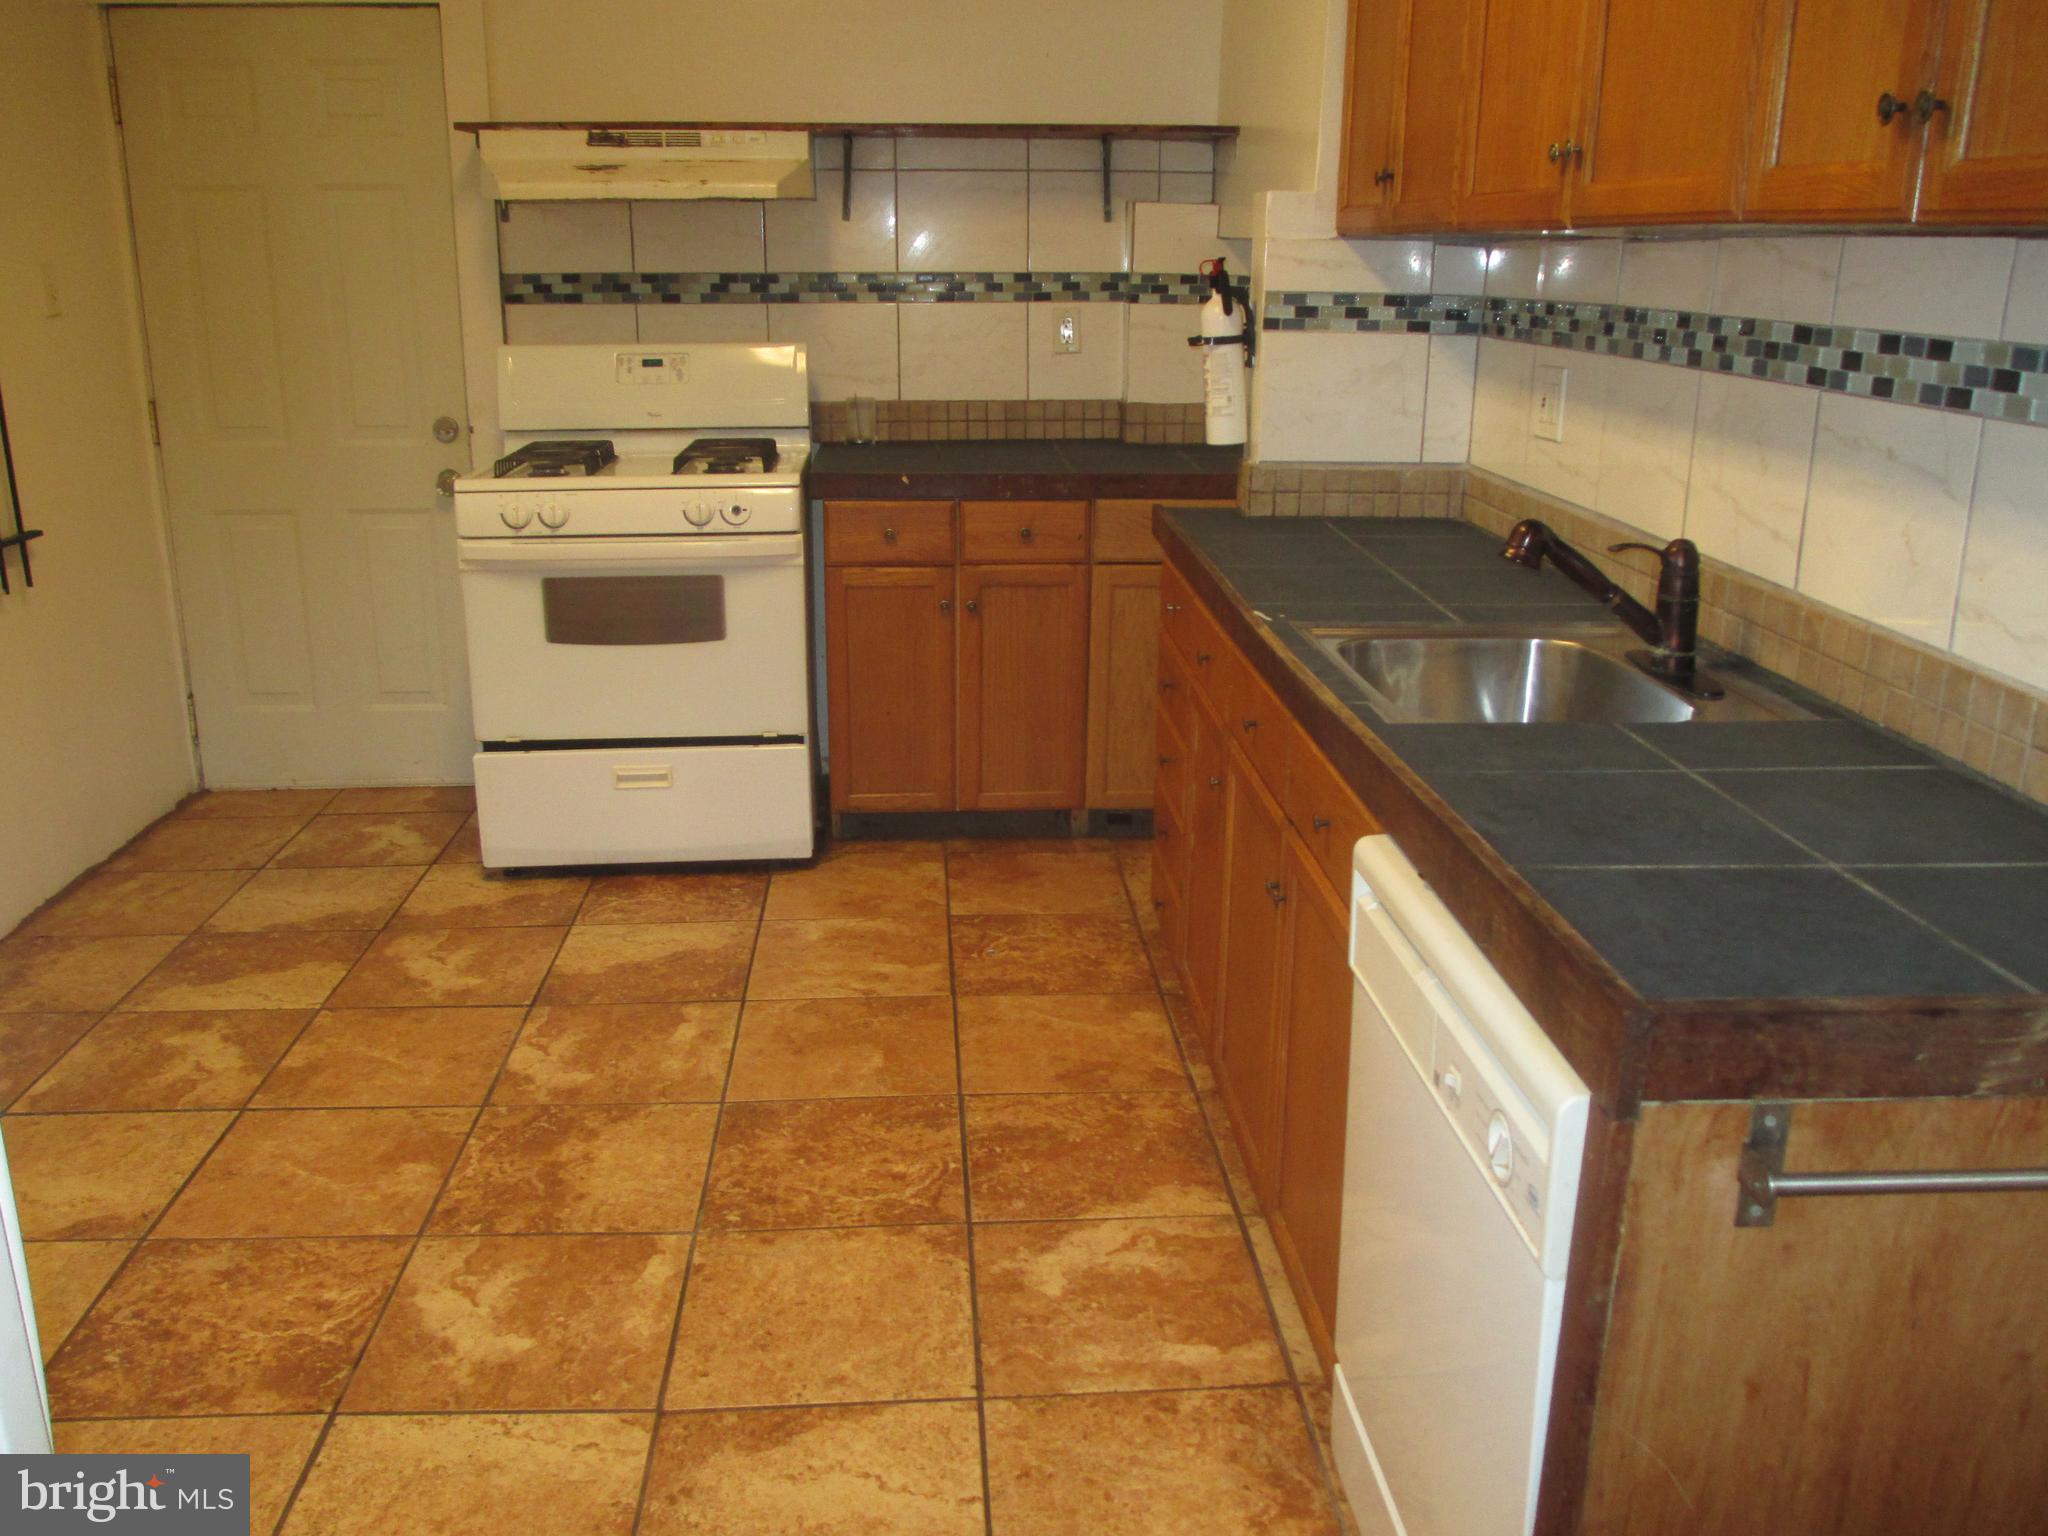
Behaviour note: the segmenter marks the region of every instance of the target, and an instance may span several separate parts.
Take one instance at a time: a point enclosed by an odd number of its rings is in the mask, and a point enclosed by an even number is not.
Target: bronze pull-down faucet
[[[1680,537],[1661,548],[1640,542],[1621,542],[1607,547],[1610,553],[1639,549],[1658,555],[1661,563],[1654,613],[1636,601],[1540,520],[1526,519],[1513,526],[1502,556],[1531,570],[1538,570],[1546,557],[1562,573],[1604,605],[1648,644],[1649,650],[1629,652],[1629,660],[1652,677],[1697,698],[1722,698],[1724,690],[1700,679],[1697,673],[1697,626],[1700,586],[1700,557],[1695,543]]]

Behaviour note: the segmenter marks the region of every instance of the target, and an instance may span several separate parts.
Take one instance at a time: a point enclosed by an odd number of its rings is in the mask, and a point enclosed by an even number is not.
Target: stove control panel
[[[590,536],[762,533],[795,532],[802,528],[803,493],[795,487],[683,492],[669,489],[464,488],[459,481],[455,508],[460,537],[532,537],[563,533]]]

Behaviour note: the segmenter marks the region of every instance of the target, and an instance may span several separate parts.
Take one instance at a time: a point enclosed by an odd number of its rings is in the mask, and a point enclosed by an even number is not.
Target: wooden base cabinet
[[[960,568],[959,723],[959,808],[975,810],[1066,809],[1083,804],[1083,737],[1087,680],[1087,566],[1044,563],[1040,565],[965,565]]]
[[[949,566],[857,566],[829,568],[825,582],[832,807],[840,812],[935,811],[954,806],[955,574]]]
[[[1255,1190],[1267,1206],[1273,1205],[1281,1114],[1280,1090],[1285,1052],[1283,997],[1277,983],[1286,926],[1286,826],[1283,814],[1242,752],[1232,749],[1226,777],[1227,846],[1223,900],[1226,952],[1212,1037],[1213,1065]]]
[[[1092,569],[1090,602],[1086,805],[1106,809],[1141,809],[1152,805],[1158,749],[1154,734],[1160,637],[1160,570],[1156,564],[1097,565]]]

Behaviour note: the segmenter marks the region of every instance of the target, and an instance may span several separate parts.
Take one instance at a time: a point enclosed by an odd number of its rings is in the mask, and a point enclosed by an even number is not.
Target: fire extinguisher
[[[1252,365],[1255,344],[1248,289],[1231,286],[1223,257],[1202,261],[1199,271],[1213,290],[1200,311],[1200,334],[1188,339],[1189,346],[1202,348],[1204,369],[1205,439],[1210,445],[1237,445],[1246,442],[1248,413],[1246,369]]]

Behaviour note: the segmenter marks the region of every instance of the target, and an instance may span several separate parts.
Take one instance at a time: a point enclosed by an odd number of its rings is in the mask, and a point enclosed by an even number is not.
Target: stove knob
[[[541,505],[538,511],[538,517],[542,525],[550,529],[559,529],[565,525],[569,518],[569,510],[558,502],[548,502]]]
[[[714,514],[712,506],[699,499],[684,502],[682,510],[684,517],[693,526],[703,528],[712,521]]]
[[[502,499],[499,513],[500,519],[507,527],[516,531],[527,527],[532,518],[532,506],[522,497],[514,496]]]
[[[723,509],[722,515],[727,524],[738,525],[745,523],[751,515],[751,509],[743,504],[735,503]]]

